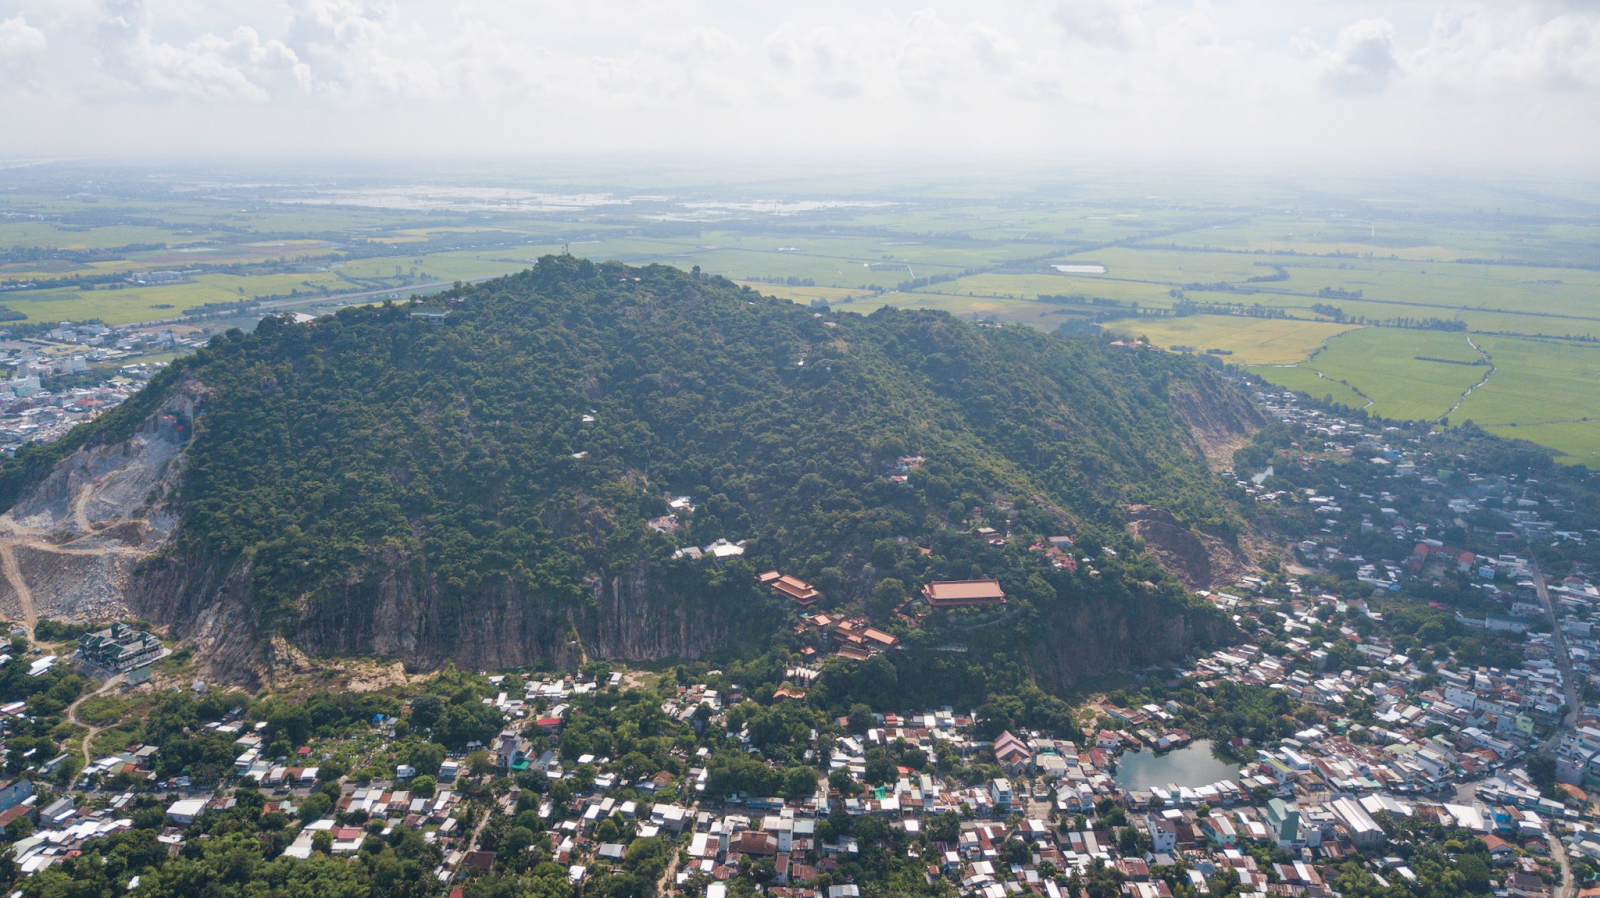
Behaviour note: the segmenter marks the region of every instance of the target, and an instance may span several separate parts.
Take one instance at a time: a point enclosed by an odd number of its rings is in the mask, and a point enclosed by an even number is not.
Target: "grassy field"
[[[71,250],[100,249],[140,244],[195,242],[211,238],[214,233],[208,229],[198,230],[121,224],[101,227],[77,227],[40,222],[0,222],[0,247],[50,247]]]
[[[1242,282],[1251,277],[1269,276],[1274,273],[1272,265],[1291,258],[1252,254],[1164,250],[1122,247],[1116,247],[1067,256],[1055,261],[1062,263],[1096,263],[1104,265],[1107,269],[1104,275],[1078,275],[1085,278],[1132,279],[1157,282],[1170,287],[1189,283]]]
[[[1122,303],[1136,303],[1142,307],[1169,307],[1172,301],[1167,286],[1084,276],[1053,273],[1022,274],[984,273],[920,288],[915,292],[946,296],[966,296],[1032,300],[1041,295],[1054,296],[1081,296],[1112,300]]]
[[[1600,469],[1600,424],[1592,420],[1534,424],[1487,425],[1484,429],[1507,438],[1527,440],[1556,450],[1562,453],[1557,460],[1571,464],[1583,464],[1592,469]]]
[[[608,186],[594,178],[552,175],[539,191],[628,195],[631,202],[538,213],[492,203],[402,209],[360,204],[374,183],[342,183],[337,205],[305,201],[329,181],[265,178],[234,188],[205,178],[180,189],[101,173],[41,181],[35,171],[0,176],[0,285],[79,276],[102,279],[155,268],[193,270],[192,282],[171,285],[9,290],[0,302],[38,322],[93,320],[124,324],[170,319],[204,303],[289,295],[313,300],[295,308],[322,312],[348,302],[336,294],[500,276],[564,249],[592,259],[699,269],[799,303],[826,298],[839,315],[897,305],[1050,330],[1102,311],[1168,309],[1178,302],[1283,310],[1295,320],[1238,314],[1155,318],[1130,315],[1109,325],[1147,335],[1158,345],[1223,350],[1270,382],[1360,408],[1372,397],[1377,415],[1433,419],[1447,412],[1487,369],[1426,359],[1475,360],[1463,333],[1386,326],[1428,319],[1459,320],[1499,367],[1451,416],[1559,448],[1576,461],[1600,449],[1600,347],[1550,337],[1600,337],[1600,229],[1586,200],[1539,186],[1322,177],[1313,191],[1288,180],[1235,176],[1181,179],[1153,172],[1111,175],[1088,169],[1051,174],[986,171],[955,179],[868,167],[845,173],[724,176],[723,182],[669,169],[657,185]],[[1103,264],[1104,273],[1061,273],[1050,266],[1065,263]],[[1085,296],[1098,304],[1039,302],[1041,296]],[[441,178],[442,194],[472,191]]]
[[[959,297],[889,291],[882,294],[866,294],[854,299],[830,301],[833,312],[851,312],[865,315],[886,307],[942,311],[964,320],[992,321],[1008,324],[1023,324],[1045,330],[1057,330],[1063,324],[1083,317],[1086,311],[1080,307],[1065,307],[1029,300]]]
[[[826,300],[830,303],[840,303],[862,297],[863,291],[832,287],[811,287],[768,284],[758,282],[740,281],[741,286],[747,286],[762,294],[806,304],[818,299]]]
[[[1600,241],[1600,228],[1587,224],[1524,224],[1508,229],[1454,227],[1411,220],[1403,223],[1392,220],[1354,221],[1347,219],[1280,216],[1263,216],[1247,222],[1175,237],[1173,243],[1187,247],[1308,254],[1387,257],[1423,262],[1451,262],[1466,258],[1509,259],[1535,264],[1566,263],[1585,260]]]
[[[1311,257],[1294,255],[1116,247],[1064,258],[1065,262],[1096,262],[1108,268],[1104,275],[1082,274],[1073,277],[1084,282],[1142,280],[1169,289],[1188,284],[1230,284],[1254,293],[1189,289],[1190,298],[1198,301],[1304,307],[1318,302],[1344,306],[1351,303],[1364,304],[1358,314],[1377,319],[1399,316],[1450,318],[1465,312],[1506,312],[1538,317],[1566,315],[1577,321],[1600,318],[1594,297],[1600,292],[1600,271],[1517,265],[1468,264],[1387,259]],[[1249,282],[1250,278],[1285,276],[1286,280]],[[1323,290],[1340,291],[1348,296],[1324,296]]]
[[[192,305],[187,298],[173,295],[175,287],[153,287],[87,291],[57,290],[6,294],[0,301],[5,307],[27,315],[29,320],[46,322],[97,319],[109,325],[131,324],[180,316],[184,305]]]
[[[973,316],[988,317],[1011,312],[1022,306],[1036,306],[1041,305],[1030,301],[998,299],[973,299],[962,297],[946,297],[916,293],[892,292],[864,295],[856,299],[833,303],[833,309],[868,314],[883,307],[906,308],[924,308],[948,312],[958,317],[969,318]]]
[[[380,278],[391,277],[397,265],[408,273],[414,269],[418,280],[467,280],[513,273],[531,267],[540,255],[559,252],[559,246],[531,246],[508,250],[467,251],[431,254],[415,257],[385,257],[347,262],[339,270],[350,276]]]
[[[1462,405],[1461,413],[1482,424],[1501,424],[1517,421],[1532,423],[1552,423],[1584,417],[1600,417],[1600,345],[1483,335],[1474,339],[1491,357],[1498,368],[1492,378]]]
[[[210,303],[225,303],[277,295],[303,294],[307,296],[352,289],[351,285],[330,272],[246,277],[224,274],[200,274],[187,283],[81,290],[74,288],[9,293],[0,298],[0,303],[37,321],[62,321],[97,319],[113,326],[182,316],[184,309]]]
[[[1301,366],[1252,366],[1247,369],[1252,373],[1271,383],[1289,390],[1301,392],[1313,397],[1342,405],[1354,410],[1365,408],[1368,402],[1348,385],[1319,376],[1315,370]]]
[[[1355,326],[1328,322],[1253,318],[1237,316],[1197,315],[1171,318],[1131,318],[1106,322],[1105,328],[1147,337],[1154,345],[1163,347],[1186,346],[1197,352],[1215,348],[1231,350],[1228,361],[1248,365],[1290,365],[1305,359],[1327,340],[1352,330]]]
[[[1373,400],[1372,414],[1393,418],[1431,420],[1447,414],[1468,388],[1482,378],[1488,369],[1484,366],[1466,364],[1480,358],[1467,342],[1466,334],[1381,328],[1362,328],[1335,338],[1304,367],[1337,381],[1347,382]]]
[[[1594,462],[1595,453],[1600,450],[1600,345],[1484,335],[1474,338],[1496,363],[1496,372],[1484,386],[1475,390],[1463,403],[1455,418],[1469,420],[1496,432],[1541,442],[1568,454],[1569,460]]]
[[[1445,415],[1489,370],[1487,366],[1470,364],[1481,358],[1469,345],[1465,334],[1385,328],[1361,328],[1330,338],[1326,348],[1307,361],[1291,367],[1263,365],[1250,367],[1251,371],[1271,383],[1354,408],[1366,408],[1374,415],[1400,419],[1433,420]]]
[[[141,287],[117,285],[86,290],[74,288],[9,292],[0,296],[0,304],[28,316],[31,321],[64,321],[97,319],[114,326],[181,316],[184,310],[206,304],[275,297],[330,295],[369,288],[329,271],[290,274],[196,274],[188,282]],[[402,286],[402,281],[393,280],[396,265],[414,282],[469,280],[514,273],[529,268],[540,253],[558,251],[560,247],[530,247],[527,255],[516,259],[504,253],[486,252],[437,253],[418,257],[387,257],[359,260],[338,269],[351,278],[386,279],[375,287]]]

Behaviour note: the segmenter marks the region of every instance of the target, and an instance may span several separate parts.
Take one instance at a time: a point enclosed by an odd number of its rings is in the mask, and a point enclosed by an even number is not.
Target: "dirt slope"
[[[137,562],[160,551],[178,523],[168,501],[182,471],[182,445],[159,432],[154,423],[157,416],[174,410],[193,417],[204,396],[192,388],[177,391],[133,438],[118,444],[89,447],[74,453],[0,519],[0,613],[32,629],[39,619],[102,620],[132,614],[125,600],[127,581]]]

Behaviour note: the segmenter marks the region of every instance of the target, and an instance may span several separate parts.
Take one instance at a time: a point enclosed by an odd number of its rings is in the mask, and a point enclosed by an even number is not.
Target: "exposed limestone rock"
[[[1029,652],[1029,666],[1042,689],[1065,689],[1082,678],[1116,670],[1173,663],[1199,648],[1236,642],[1240,634],[1230,621],[1214,615],[1173,613],[1172,608],[1152,595],[1127,602],[1096,601],[1056,606],[1041,616],[1039,631],[1050,634]]]
[[[1241,546],[1210,533],[1197,533],[1163,509],[1145,505],[1132,505],[1124,509],[1127,530],[1134,536],[1144,540],[1146,548],[1159,562],[1192,589],[1201,589],[1232,581],[1252,566],[1248,554]]]
[[[204,391],[194,385],[175,391],[130,439],[114,444],[88,446],[63,460],[0,519],[0,560],[5,561],[5,575],[0,585],[0,610],[30,626],[41,617],[69,620],[104,620],[136,613],[126,602],[129,581],[139,561],[162,549],[179,522],[170,500],[183,471],[182,445],[160,433],[155,424],[158,415],[175,412],[192,417],[203,409]]]
[[[487,585],[469,595],[448,598],[422,562],[393,547],[363,569],[379,572],[296,604],[288,621],[265,621],[251,601],[251,557],[216,559],[168,553],[180,517],[175,501],[184,461],[183,448],[158,436],[152,420],[124,443],[86,447],[65,460],[0,519],[0,540],[18,572],[0,579],[0,611],[31,622],[41,615],[83,621],[132,614],[167,626],[172,636],[192,646],[207,679],[245,684],[315,670],[318,658],[354,655],[422,669],[452,663],[467,669],[507,668],[546,662],[563,668],[598,659],[652,660],[707,657],[749,635],[782,626],[784,606],[762,593],[740,609],[710,609],[694,590],[673,585],[646,561],[621,559],[585,574],[582,600],[557,600],[505,583]],[[1153,594],[1127,602],[1070,602],[1042,611],[1037,642],[1017,649],[1046,688],[1061,688],[1086,675],[1174,660],[1198,647],[1230,640],[1226,621],[1180,612]],[[1159,509],[1130,509],[1130,529],[1191,585],[1203,585],[1233,569],[1242,553],[1193,534]],[[1207,409],[1212,398],[1176,388],[1178,404],[1200,447],[1219,447],[1260,423],[1252,408]],[[182,411],[204,427],[204,389],[187,383],[160,409]]]
[[[1218,381],[1202,380],[1175,382],[1169,385],[1168,398],[1174,411],[1187,427],[1195,447],[1215,470],[1231,465],[1233,452],[1245,444],[1266,422],[1261,413],[1240,394],[1224,390]]]

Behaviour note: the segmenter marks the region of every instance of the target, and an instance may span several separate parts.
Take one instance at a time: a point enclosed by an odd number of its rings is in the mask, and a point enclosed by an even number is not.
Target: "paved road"
[[[1544,576],[1536,561],[1530,558],[1530,569],[1536,592],[1542,605],[1554,624],[1553,641],[1556,651],[1556,662],[1562,677],[1566,704],[1569,710],[1557,729],[1542,746],[1542,751],[1551,752],[1565,734],[1574,731],[1578,716],[1582,707],[1568,649],[1554,605],[1549,594]]]
[[[1547,840],[1550,847],[1552,857],[1559,865],[1561,872],[1561,881],[1554,898],[1571,898],[1575,895],[1576,887],[1570,862],[1561,841],[1553,835],[1548,835]]]
[[[331,293],[326,295],[304,296],[291,299],[266,301],[260,304],[260,308],[277,310],[307,305],[322,304],[377,296],[407,294],[427,290],[451,287],[456,281],[438,281],[400,287],[351,292]],[[461,280],[462,284],[471,284],[496,279],[505,275],[490,276]]]
[[[1554,604],[1549,594],[1544,576],[1536,561],[1532,559],[1530,550],[1530,568],[1535,589],[1541,603],[1554,624],[1553,640],[1556,650],[1556,661],[1562,676],[1566,704],[1570,710],[1563,718],[1561,724],[1541,747],[1546,753],[1554,749],[1564,735],[1574,731],[1582,707],[1569,653]],[[1562,876],[1555,898],[1573,898],[1576,888],[1569,859],[1560,840],[1552,834],[1548,838],[1552,858],[1558,863]]]

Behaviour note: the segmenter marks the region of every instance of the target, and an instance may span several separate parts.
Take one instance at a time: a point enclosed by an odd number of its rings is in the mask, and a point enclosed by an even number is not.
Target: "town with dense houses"
[[[1600,783],[1600,594],[1583,553],[1600,535],[1575,523],[1583,514],[1534,479],[1474,466],[1435,434],[1380,425],[1261,387],[1254,398],[1278,423],[1223,475],[1284,541],[1283,557],[1195,596],[1235,623],[1243,638],[1197,657],[1134,672],[1084,698],[1057,727],[1028,726],[993,707],[876,707],[857,702],[841,715],[817,699],[851,677],[889,670],[910,631],[931,614],[965,614],[979,626],[1006,614],[1007,592],[996,579],[928,580],[876,615],[826,606],[818,587],[779,569],[755,574],[754,585],[792,607],[792,649],[735,670],[687,664],[651,670],[593,663],[580,670],[447,671],[402,688],[264,701],[188,678],[172,648],[138,622],[14,629],[0,668],[6,781],[0,784],[0,832],[25,883],[121,840],[153,839],[154,850],[187,857],[247,823],[285,860],[304,864],[392,849],[425,866],[438,893],[473,898],[510,876],[538,893],[834,898],[905,893],[1063,898],[1446,894],[1453,887],[1519,898],[1591,896],[1600,870],[1600,820],[1590,794]],[[1061,535],[1028,545],[1055,569],[1093,570],[1098,554]],[[724,540],[679,552],[685,565],[737,562],[742,545]],[[1002,503],[971,538],[998,549],[1011,538]],[[119,702],[146,710],[105,730],[91,715]],[[668,534],[695,503],[677,496],[653,528]],[[903,479],[922,459],[906,459],[889,477]]]
[[[192,351],[205,343],[209,331],[195,325],[109,327],[101,324],[62,322],[45,330],[35,329],[24,335],[6,334],[0,324],[0,365],[9,375],[0,380],[0,450],[9,455],[26,442],[53,442],[79,423],[93,420],[126,400],[162,369],[173,354]]]

